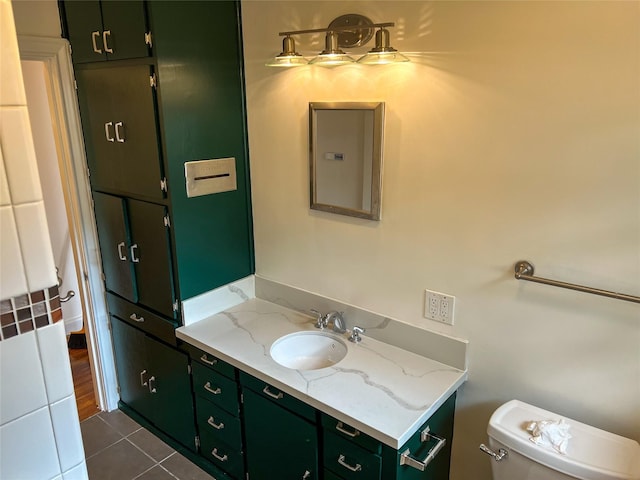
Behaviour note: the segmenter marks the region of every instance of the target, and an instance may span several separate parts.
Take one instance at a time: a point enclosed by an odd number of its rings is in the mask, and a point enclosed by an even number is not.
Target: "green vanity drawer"
[[[235,368],[229,364],[211,354],[205,352],[192,345],[184,343],[183,347],[189,354],[192,360],[196,361],[204,366],[205,366],[226,376],[231,379],[235,379]]]
[[[120,319],[172,345],[176,346],[175,328],[177,328],[177,323],[166,318],[158,315],[140,306],[108,292],[106,296],[109,312]]]
[[[325,432],[330,432],[336,435],[352,442],[374,453],[379,454],[381,453],[381,442],[363,433],[347,424],[323,413],[321,421]]]
[[[199,396],[196,396],[196,401],[197,421],[201,439],[208,438],[214,438],[219,440],[239,451],[243,450],[241,423],[239,418],[229,413],[213,403]]]
[[[339,475],[339,477],[348,480],[356,479],[367,480],[379,480],[381,473],[381,457],[357,445],[352,442],[331,433],[326,433],[324,437],[324,453],[323,455],[324,467]]]
[[[212,402],[234,415],[238,415],[239,411],[238,388],[236,382],[215,371],[196,362],[192,363],[193,380],[194,382],[193,388],[196,395]]]
[[[245,480],[244,463],[244,455],[242,451],[228,445],[221,441],[217,438],[204,436],[200,440],[201,455],[234,478],[241,480]]]
[[[274,387],[243,372],[240,372],[240,383],[262,396],[308,420],[314,423],[316,422],[316,412],[314,408],[295,398],[290,395],[283,392]]]

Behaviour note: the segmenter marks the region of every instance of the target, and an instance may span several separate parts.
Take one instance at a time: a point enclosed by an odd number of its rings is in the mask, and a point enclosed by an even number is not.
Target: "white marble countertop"
[[[400,448],[409,438],[467,378],[466,372],[368,337],[364,333],[362,342],[357,344],[347,341],[347,334],[340,335],[349,350],[344,359],[331,367],[308,371],[291,370],[276,363],[269,354],[272,343],[283,335],[306,330],[316,331],[311,317],[260,299],[251,299],[237,306],[176,330],[177,337],[217,357],[286,393],[396,449]]]

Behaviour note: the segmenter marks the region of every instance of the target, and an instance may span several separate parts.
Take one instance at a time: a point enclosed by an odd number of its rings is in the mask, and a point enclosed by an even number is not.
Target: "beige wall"
[[[13,7],[16,29],[19,35],[28,35],[59,38],[61,35],[61,28],[57,0],[10,0]]]
[[[513,263],[524,258],[535,263],[538,275],[640,295],[640,2],[296,2],[242,1],[257,272],[262,276],[376,311],[410,323],[470,340],[470,379],[459,394],[452,478],[474,480],[489,477],[489,459],[478,451],[491,412],[503,401],[517,398],[640,441],[640,326],[638,305],[514,280]],[[313,211],[308,209],[307,110],[309,101],[373,101],[386,101],[382,222],[375,223]],[[281,47],[278,31],[326,26],[335,16],[355,11],[377,21],[395,21],[391,43],[402,51],[415,52],[409,66],[269,69],[263,63]],[[456,295],[455,326],[447,328],[422,317],[424,288]],[[306,35],[296,40],[304,54],[322,49],[323,35]]]

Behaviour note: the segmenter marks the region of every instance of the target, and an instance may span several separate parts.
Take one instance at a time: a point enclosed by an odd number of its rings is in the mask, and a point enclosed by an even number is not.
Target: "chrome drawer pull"
[[[353,438],[359,435],[361,433],[357,430],[353,428],[353,431],[346,430],[344,425],[343,422],[338,422],[335,428],[340,432],[352,438]]]
[[[148,385],[150,393],[157,393],[157,391],[155,387],[155,376],[151,376],[148,381]],[[153,381],[153,386],[152,384]]]
[[[107,37],[110,37],[111,33],[111,31],[109,30],[105,30],[102,35],[103,41],[103,45],[107,53],[113,53],[113,50],[108,46]]]
[[[146,369],[145,371],[144,369],[141,373],[140,371],[140,380],[141,386],[147,386],[147,382],[144,377],[147,373]]]
[[[139,263],[140,260],[137,256],[136,258],[136,253],[135,253],[138,247],[138,244],[134,244],[130,246],[131,260],[134,263]]]
[[[114,137],[110,136],[110,131],[109,129],[112,125],[113,127],[113,122],[108,122],[104,124],[105,132],[105,136],[107,141],[110,142],[115,142],[115,141]]]
[[[266,385],[263,390],[263,393],[275,399],[282,399],[283,397],[284,396],[282,392],[278,392],[277,394],[272,393],[269,389],[269,385]]]
[[[126,254],[124,254],[122,249],[125,247],[125,242],[120,242],[117,246],[119,258],[122,261],[127,261],[127,259]]]
[[[353,472],[357,472],[362,470],[362,466],[359,464],[354,465],[356,466],[352,466],[345,462],[345,456],[341,454],[338,459],[338,463],[349,470]]]
[[[221,393],[221,389],[219,387],[215,389],[215,390],[211,388],[211,386],[210,382],[207,382],[204,386],[205,390],[206,390],[215,395],[217,395]]]
[[[120,143],[124,143],[126,141],[125,140],[124,136],[121,136],[121,129],[123,126],[123,122],[118,122],[116,123],[115,124],[115,129],[116,141]]]
[[[129,318],[134,321],[141,323],[145,321],[144,317],[137,317],[135,313],[132,313]]]
[[[225,454],[222,456],[218,455],[217,450],[217,448],[214,448],[211,453],[215,458],[222,462],[226,461],[228,460],[228,456]]]
[[[216,424],[214,419],[211,415],[207,421],[207,422],[209,425],[218,430],[220,430],[224,428],[224,423],[222,422]]]
[[[446,439],[438,437],[430,433],[430,428],[427,426],[421,433],[421,442],[426,442],[433,438],[438,442],[429,450],[425,459],[421,461],[417,460],[410,456],[410,449],[406,449],[401,455],[400,460],[400,465],[407,465],[423,472],[429,464],[446,444]]]
[[[101,54],[103,53],[101,49],[98,48],[96,42],[96,38],[100,36],[100,32],[99,31],[95,31],[91,33],[92,38],[92,42],[93,50],[95,53]]]
[[[201,361],[209,365],[213,365],[217,363],[217,359],[209,360],[206,354],[203,354],[200,358]]]

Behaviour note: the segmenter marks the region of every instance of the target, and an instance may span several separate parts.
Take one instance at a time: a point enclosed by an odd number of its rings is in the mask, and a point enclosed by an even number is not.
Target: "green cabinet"
[[[174,316],[170,251],[165,206],[117,196],[94,192],[94,203],[106,288],[132,302],[140,304],[169,317]]]
[[[325,479],[356,480],[447,480],[449,476],[451,445],[453,437],[453,421],[456,395],[452,394],[445,402],[405,443],[400,449],[396,450],[352,427],[327,415],[322,414],[323,440],[323,464],[325,472]],[[435,453],[433,459],[425,462],[431,452]]]
[[[196,430],[192,398],[188,355],[159,341],[116,317],[111,315],[111,327],[120,391],[121,400],[146,418],[153,425],[184,445],[195,451]]]
[[[66,33],[73,47],[72,58],[74,63],[81,63],[144,57],[148,56],[151,40],[147,34],[146,15],[143,1],[105,1],[86,0],[64,2],[63,6],[64,16],[66,20]]]
[[[154,73],[150,65],[135,65],[104,68],[80,69],[76,70],[83,130],[85,139],[91,185],[94,190],[158,200],[165,198],[163,169],[159,150],[155,109],[155,89],[151,84]]]
[[[315,420],[315,410],[311,407],[267,384],[259,381],[249,376],[241,375],[243,400],[247,465],[247,472],[251,480],[293,479],[320,479],[319,466],[318,431]]]
[[[220,360],[194,348],[188,348],[192,361],[193,385],[195,397],[197,423],[199,438],[199,454],[230,478],[241,480],[245,480],[244,453],[244,444],[242,432],[240,391],[236,380],[236,370],[228,364]]]

